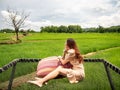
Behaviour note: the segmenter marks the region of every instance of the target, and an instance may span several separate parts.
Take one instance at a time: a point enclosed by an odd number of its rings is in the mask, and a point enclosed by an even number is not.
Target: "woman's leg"
[[[43,78],[41,79],[42,83],[43,83],[51,79],[55,78],[59,75],[62,74],[63,75],[67,75],[69,69],[66,69],[60,66],[53,71],[47,75]]]
[[[35,81],[30,81],[28,82],[36,85],[37,85],[41,87],[43,83],[58,76],[59,74],[66,75],[67,75],[69,69],[66,69],[60,66],[58,67],[53,71],[47,75],[43,78]]]

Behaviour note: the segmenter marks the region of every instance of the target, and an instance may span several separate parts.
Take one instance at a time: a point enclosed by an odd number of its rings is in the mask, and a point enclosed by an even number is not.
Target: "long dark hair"
[[[84,62],[83,61],[83,59],[82,55],[81,55],[79,50],[74,39],[70,38],[68,38],[66,42],[67,46],[71,49],[74,49],[75,51],[75,58],[79,60],[80,63]]]

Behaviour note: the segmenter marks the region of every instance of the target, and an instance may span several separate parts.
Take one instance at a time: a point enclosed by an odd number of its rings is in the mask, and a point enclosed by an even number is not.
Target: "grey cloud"
[[[56,24],[66,24],[64,23],[71,24],[78,24],[86,26],[93,26],[94,23],[96,26],[96,22],[100,21],[98,22],[105,21],[107,26],[107,20],[109,20],[108,18],[111,18],[110,20],[112,20],[111,22],[114,21],[111,17],[112,17],[112,14],[115,18],[115,15],[119,15],[115,13],[118,13],[119,11],[120,5],[120,1],[118,0],[0,0],[0,13],[2,10],[6,10],[6,9],[8,6],[14,9],[23,10],[28,11],[26,12],[31,12],[31,14],[29,20],[34,23],[37,22],[51,21],[51,23]],[[104,20],[100,18],[102,17],[106,17],[106,18],[107,19],[103,18],[106,20]],[[3,25],[2,24],[2,22],[0,22],[0,25]],[[89,24],[90,25],[85,25],[85,24]],[[2,19],[0,16],[0,20]],[[99,21],[98,19],[99,17]],[[100,22],[99,24],[101,24]]]

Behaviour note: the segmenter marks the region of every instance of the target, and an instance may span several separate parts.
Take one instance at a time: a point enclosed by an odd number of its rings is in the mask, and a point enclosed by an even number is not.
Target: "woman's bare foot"
[[[41,80],[42,78],[35,77],[36,80]],[[43,83],[47,85],[48,83],[47,82]]]
[[[36,85],[40,87],[42,87],[43,82],[42,84],[42,82],[37,80],[38,81],[26,81],[29,83]]]
[[[39,80],[43,78],[35,77],[35,80]]]

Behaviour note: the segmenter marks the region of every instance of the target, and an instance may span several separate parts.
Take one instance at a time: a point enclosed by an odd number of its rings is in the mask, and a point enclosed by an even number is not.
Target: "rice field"
[[[68,38],[74,38],[76,41],[79,48],[81,52],[81,54],[86,54],[90,52],[98,52],[92,56],[88,57],[89,58],[103,58],[107,60],[117,66],[120,67],[120,60],[119,56],[120,50],[120,34],[118,33],[106,33],[102,34],[98,33],[73,33],[69,34],[63,33],[62,34],[58,33],[59,34],[53,33],[32,33],[27,36],[22,38],[22,43],[17,44],[1,45],[0,46],[0,67],[8,63],[14,59],[19,58],[42,58],[50,56],[57,56],[62,55],[62,54],[64,47],[65,40]],[[48,85],[44,86],[41,88],[39,88],[33,85],[27,84],[29,83],[24,83],[18,87],[12,89],[15,90],[39,90],[37,89],[46,90],[50,89],[53,90],[77,90],[81,89],[82,90],[97,90],[95,89],[104,90],[110,90],[110,87],[103,64],[99,63],[84,63],[85,68],[86,78],[82,81],[77,84],[71,85],[66,78],[48,81]],[[37,63],[20,63],[17,67],[15,75],[15,77],[19,77],[19,76],[27,74],[35,71],[36,69]],[[119,90],[120,88],[120,76],[112,71],[111,72],[112,76],[115,84],[116,90]],[[1,83],[8,80],[10,75],[11,69],[10,69],[0,74],[0,83]],[[11,37],[15,34],[1,34],[0,32],[0,42],[5,40],[11,40]],[[111,50],[101,51],[102,50],[106,50],[104,49],[109,49]]]

